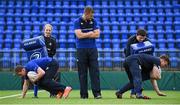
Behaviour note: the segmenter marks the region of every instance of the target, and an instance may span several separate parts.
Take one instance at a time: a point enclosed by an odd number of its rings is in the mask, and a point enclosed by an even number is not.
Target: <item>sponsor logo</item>
[[[41,53],[39,52],[35,52],[30,56],[30,60],[41,58]]]

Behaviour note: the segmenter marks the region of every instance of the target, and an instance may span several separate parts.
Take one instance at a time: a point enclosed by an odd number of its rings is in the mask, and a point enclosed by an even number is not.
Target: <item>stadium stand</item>
[[[84,6],[90,5],[94,8],[95,12],[95,19],[97,19],[99,23],[101,31],[101,35],[99,39],[97,39],[97,45],[98,49],[103,50],[111,50],[109,51],[117,50],[121,50],[125,47],[127,40],[131,35],[135,34],[138,28],[142,28],[146,29],[148,33],[148,37],[151,39],[155,46],[155,50],[160,50],[165,52],[169,50],[180,50],[180,5],[178,0],[145,0],[141,1],[137,0],[90,0],[86,1],[78,0],[63,0],[59,1],[53,0],[0,0],[0,47],[3,51],[11,49],[22,49],[21,42],[22,40],[34,37],[42,34],[42,26],[46,23],[51,23],[54,29],[53,34],[57,41],[57,45],[60,50],[64,50],[68,51],[69,48],[75,48],[75,42],[76,38],[74,34],[73,27],[73,21],[77,18],[82,15]],[[100,62],[105,61],[104,63],[100,64],[100,66],[105,65],[103,66],[111,67],[113,62],[122,62],[123,58],[122,55],[117,53],[118,54],[104,54],[107,56],[99,58]],[[72,58],[74,62],[75,57],[69,58],[62,53],[57,55],[58,59],[60,62],[60,66],[64,67],[70,64],[64,62]],[[169,52],[168,54],[172,57],[172,61],[176,61],[180,64],[179,60],[180,56],[179,52],[175,52],[173,53]],[[20,56],[19,62],[28,61],[24,56]],[[7,61],[9,62],[6,56],[1,56],[1,62]],[[178,64],[173,64],[173,67],[178,67]],[[9,67],[7,64],[2,67]],[[76,64],[70,63],[74,66]]]

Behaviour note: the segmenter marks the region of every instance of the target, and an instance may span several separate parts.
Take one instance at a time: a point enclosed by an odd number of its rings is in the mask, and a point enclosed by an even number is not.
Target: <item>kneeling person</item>
[[[62,98],[60,97],[67,98],[72,89],[71,87],[62,85],[57,82],[53,80],[54,76],[56,73],[59,67],[58,63],[55,59],[47,57],[42,57],[44,58],[35,59],[28,62],[24,67],[20,65],[18,65],[15,69],[16,74],[20,76],[24,77],[24,81],[22,93],[22,98],[24,98],[28,89],[29,85],[29,82],[31,82],[35,84],[38,84],[38,86],[45,90],[50,91],[48,92],[53,93],[57,95],[57,98]],[[29,71],[33,71],[37,73],[37,75],[36,79],[32,80],[29,79],[27,75]]]

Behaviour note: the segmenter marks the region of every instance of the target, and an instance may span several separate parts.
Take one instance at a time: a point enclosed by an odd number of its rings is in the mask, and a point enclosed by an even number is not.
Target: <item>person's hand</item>
[[[91,36],[95,33],[92,31],[88,32],[89,35]]]
[[[160,92],[156,93],[159,95],[157,96],[168,96],[164,93]]]

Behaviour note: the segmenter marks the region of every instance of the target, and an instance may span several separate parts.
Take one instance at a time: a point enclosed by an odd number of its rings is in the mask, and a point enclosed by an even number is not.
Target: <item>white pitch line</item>
[[[0,97],[0,99],[11,98],[12,97],[21,96],[23,94],[16,94],[12,95]],[[31,94],[35,92],[29,92],[26,94]],[[37,92],[43,92],[43,90],[39,91]]]

